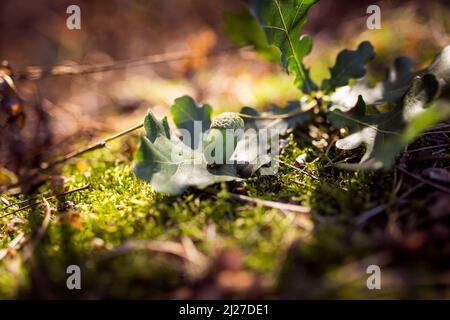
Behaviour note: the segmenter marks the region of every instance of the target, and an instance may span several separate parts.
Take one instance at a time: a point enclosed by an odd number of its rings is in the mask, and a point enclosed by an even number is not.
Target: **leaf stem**
[[[365,127],[368,127],[380,133],[389,134],[394,135],[401,136],[401,134],[397,132],[386,130],[380,129],[375,125],[370,124],[360,120],[347,116],[344,113],[340,112],[333,111],[329,111],[329,113],[334,115],[340,117],[358,124]]]
[[[283,114],[267,115],[263,115],[257,116],[239,113],[238,114],[240,117],[245,118],[257,120],[270,120],[285,119],[290,118],[305,112],[313,108],[318,105],[318,104],[317,100],[313,100],[307,104],[304,108],[300,108],[299,110],[295,110],[289,113]]]

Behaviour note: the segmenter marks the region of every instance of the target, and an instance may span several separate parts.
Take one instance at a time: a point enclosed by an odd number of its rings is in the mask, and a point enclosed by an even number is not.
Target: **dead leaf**
[[[300,155],[295,159],[295,161],[294,166],[298,168],[304,168],[306,164],[306,162],[307,154],[305,153]]]

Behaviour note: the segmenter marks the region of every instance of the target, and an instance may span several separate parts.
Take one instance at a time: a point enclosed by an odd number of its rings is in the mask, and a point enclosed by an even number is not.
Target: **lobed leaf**
[[[282,134],[311,119],[312,112],[300,112],[291,117],[283,119],[256,121],[247,118],[246,127],[247,131],[239,141],[231,157],[234,163],[214,166],[208,166],[202,151],[192,147],[190,143],[183,143],[169,128],[167,119],[157,120],[152,113],[148,114],[144,121],[146,136],[141,137],[141,144],[136,156],[137,163],[134,170],[138,178],[150,183],[154,191],[176,195],[180,194],[190,187],[201,189],[218,182],[239,180],[252,174],[274,159],[268,152],[278,148],[278,135]],[[199,107],[192,98],[185,96],[177,99],[171,109],[172,116],[177,127],[188,130],[191,134],[195,135],[194,121],[200,121],[210,124],[210,105]],[[272,114],[290,114],[301,110],[301,102],[290,102],[286,108],[272,107]],[[242,113],[253,115],[259,115],[253,108],[243,108]],[[262,144],[261,149],[259,143],[261,137],[267,139],[267,144]],[[204,129],[200,134],[199,142],[203,139]]]
[[[182,194],[188,187],[195,187],[201,189],[213,184],[224,181],[241,180],[237,175],[236,167],[231,165],[225,165],[215,168],[209,168],[204,159],[201,151],[194,150],[187,146],[174,135],[170,133],[166,118],[161,121],[157,120],[151,112],[145,117],[144,126],[147,136],[142,136],[140,147],[136,155],[136,159],[137,163],[134,170],[137,177],[151,184],[152,188],[157,192],[167,193],[173,195],[177,195]]]
[[[341,110],[345,111],[354,106],[357,102],[359,96],[362,95],[366,103],[370,105],[381,105],[390,102],[399,102],[409,88],[414,77],[423,73],[412,71],[412,60],[406,57],[400,57],[395,60],[393,65],[388,72],[385,80],[377,83],[372,87],[366,77],[357,81],[354,85],[341,87],[336,90],[331,96],[334,105],[339,105]]]
[[[298,87],[302,87],[305,93],[308,93],[315,89],[312,81],[302,62],[303,58],[310,53],[312,46],[312,39],[308,36],[300,36],[301,29],[306,22],[308,11],[319,0],[253,0],[250,2],[251,10],[264,30],[269,44],[273,44],[281,50],[281,61],[284,68],[295,75],[295,83]]]
[[[409,143],[413,141],[419,134],[431,126],[450,117],[450,104],[444,103],[426,109],[437,95],[440,89],[438,78],[431,74],[427,74],[422,77],[418,76],[414,79],[411,86],[401,102],[396,105],[391,111],[378,114],[366,114],[365,103],[361,95],[356,107],[345,113],[336,109],[329,112],[328,118],[336,127],[341,128],[345,127],[349,128],[351,134],[345,138],[336,142],[336,147],[345,150],[352,150],[364,144],[366,151],[359,164],[344,165],[344,167],[355,169],[370,169],[387,168],[391,166],[399,152]]]
[[[336,90],[336,88],[344,86],[348,84],[350,79],[355,79],[362,78],[366,72],[365,64],[376,56],[373,47],[370,42],[364,40],[355,51],[344,49],[338,55],[334,67],[330,68],[331,77],[323,81],[321,88],[326,92],[332,92]]]
[[[172,118],[177,128],[188,130],[194,141],[184,141],[188,146],[192,146],[195,150],[199,146],[202,133],[209,129],[211,122],[212,107],[210,105],[206,104],[202,106],[198,106],[190,96],[183,96],[176,99],[170,110],[171,112]],[[196,131],[195,122],[201,125],[197,133]]]
[[[263,30],[259,25],[257,21],[247,8],[242,8],[242,10],[236,13],[228,11],[224,12],[223,16],[224,24],[224,31],[230,40],[239,45],[244,46],[251,45],[258,54],[269,61],[277,61],[280,57],[280,50],[274,46],[269,44]]]
[[[436,58],[432,64],[427,69],[416,71],[412,70],[412,61],[407,57],[400,57],[395,60],[392,67],[388,70],[386,79],[371,86],[367,78],[363,78],[358,81],[352,86],[346,86],[338,88],[331,96],[331,100],[335,106],[339,106],[340,110],[346,111],[354,106],[357,102],[359,95],[362,95],[366,104],[373,105],[381,105],[390,102],[399,103],[410,87],[412,80],[417,76],[422,76],[428,73],[434,74],[440,83],[441,87],[446,91],[450,86],[450,46],[446,46]]]

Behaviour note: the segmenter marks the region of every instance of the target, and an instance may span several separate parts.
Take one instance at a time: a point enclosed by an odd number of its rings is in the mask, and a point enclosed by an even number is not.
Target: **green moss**
[[[289,144],[283,151],[277,176],[255,176],[241,183],[219,185],[202,192],[193,190],[180,197],[155,194],[147,184],[137,179],[132,171],[132,155],[124,151],[120,145],[132,145],[136,143],[136,137],[114,143],[107,149],[92,152],[62,168],[62,175],[68,178],[64,188],[70,190],[90,184],[90,189],[68,195],[50,203],[57,209],[45,236],[35,248],[36,265],[24,264],[23,278],[13,278],[9,272],[0,272],[1,297],[34,296],[36,283],[28,281],[31,274],[44,271],[46,284],[57,296],[72,297],[65,287],[65,268],[70,264],[83,265],[83,296],[89,294],[111,297],[160,297],[182,285],[187,285],[181,260],[168,256],[136,252],[104,261],[94,259],[103,253],[127,241],[140,239],[177,241],[186,236],[192,239],[199,249],[207,255],[212,255],[217,248],[237,248],[244,255],[244,267],[250,271],[268,276],[275,284],[279,270],[286,267],[285,257],[289,247],[295,239],[312,237],[311,230],[297,221],[298,215],[236,201],[231,198],[227,189],[244,188],[249,196],[276,201],[287,201],[314,208],[314,213],[310,220],[310,225],[320,216],[353,216],[362,211],[368,201],[379,201],[385,195],[374,193],[372,189],[379,188],[380,177],[373,174],[343,172],[330,167],[322,168],[329,160],[322,151],[302,142],[298,145],[293,141],[302,141],[291,135]],[[24,230],[28,236],[42,223],[43,213],[40,208],[19,213],[27,222],[10,233],[3,224],[0,241],[3,248],[20,232]],[[308,256],[311,261],[319,260],[323,252],[332,252],[342,258],[343,253],[338,248],[344,244],[335,243],[340,233],[317,233],[317,245],[310,247]],[[294,167],[296,156],[305,153],[309,157],[306,166],[300,170]],[[40,192],[51,192],[50,184],[42,187]],[[215,235],[211,236],[207,231],[210,226],[215,226]],[[7,270],[6,258],[0,265],[0,271]],[[5,223],[10,220],[6,218],[1,222]],[[335,225],[339,229],[345,226]]]

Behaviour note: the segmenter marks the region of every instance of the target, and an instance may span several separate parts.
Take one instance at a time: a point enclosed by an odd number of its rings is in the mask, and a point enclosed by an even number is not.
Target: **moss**
[[[289,247],[295,239],[306,239],[313,237],[316,244],[308,247],[308,259],[318,264],[325,251],[329,259],[323,259],[322,264],[340,261],[348,248],[344,242],[339,242],[345,223],[335,225],[337,232],[320,232],[311,234],[312,229],[298,221],[305,218],[311,226],[320,216],[353,216],[364,210],[366,203],[373,201],[383,202],[388,200],[383,192],[374,193],[375,189],[389,185],[389,180],[380,180],[382,174],[356,173],[345,172],[329,167],[322,169],[329,161],[322,150],[315,148],[291,135],[281,157],[278,174],[274,176],[255,176],[241,183],[216,185],[206,191],[191,190],[180,197],[155,194],[147,184],[137,179],[133,173],[130,161],[133,156],[120,146],[132,146],[137,142],[135,137],[114,143],[107,149],[94,151],[62,168],[61,174],[69,179],[64,186],[68,191],[89,184],[91,189],[68,195],[50,203],[57,209],[44,238],[35,249],[36,264],[25,263],[23,278],[12,278],[10,272],[5,272],[8,258],[0,263],[1,297],[40,296],[34,277],[39,274],[46,285],[58,296],[67,297],[65,267],[70,264],[78,264],[84,267],[82,296],[129,297],[163,297],[180,286],[187,285],[181,261],[170,257],[137,252],[105,261],[93,262],[92,259],[128,240],[146,239],[179,241],[184,236],[191,238],[199,249],[207,255],[213,255],[217,248],[235,247],[244,254],[244,267],[249,271],[264,275],[276,283],[278,272],[290,264],[285,259]],[[269,209],[237,201],[230,197],[229,190],[245,189],[249,196],[276,201],[285,201],[313,207],[315,212],[311,218]],[[25,219],[25,224],[17,226],[16,231],[8,232],[3,225],[0,240],[3,248],[23,229],[29,235],[42,223],[43,211],[39,208],[18,214]],[[306,153],[308,161],[303,169],[293,167],[296,157]],[[52,192],[50,183],[41,188],[39,192]],[[215,235],[208,232],[212,225],[215,229]],[[1,222],[5,223],[10,220],[6,218]]]

